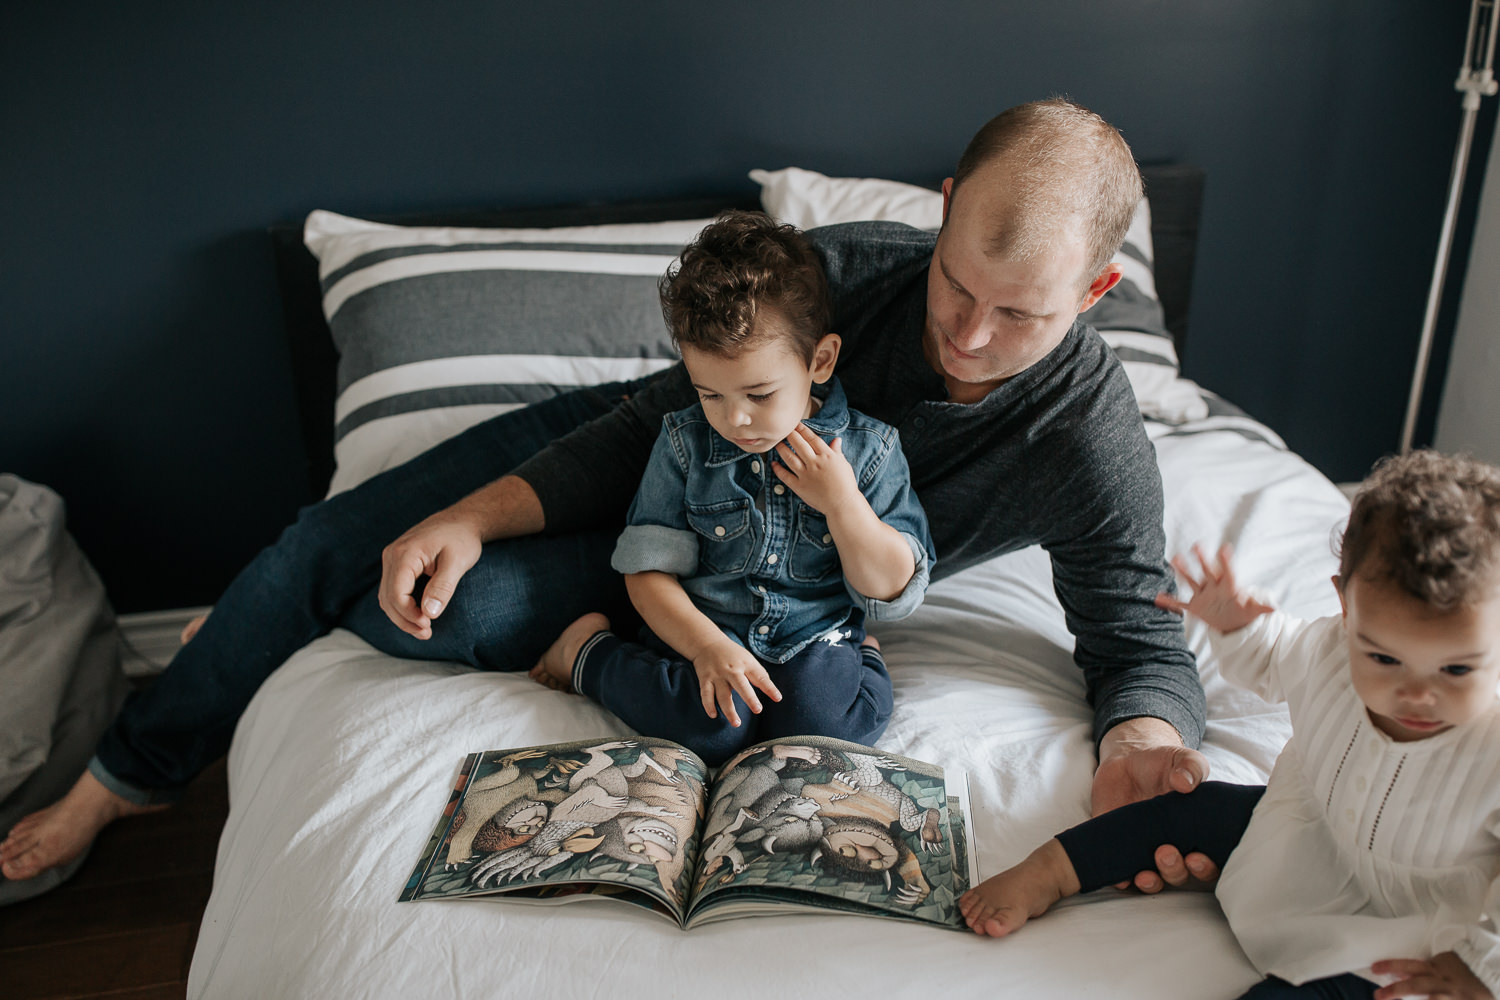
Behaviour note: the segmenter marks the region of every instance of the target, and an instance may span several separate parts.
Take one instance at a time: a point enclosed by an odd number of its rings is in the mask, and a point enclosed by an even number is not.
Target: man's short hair
[[[663,313],[675,344],[732,357],[744,351],[756,338],[756,316],[766,307],[777,309],[787,322],[789,346],[810,365],[818,342],[828,331],[831,311],[826,277],[821,261],[800,231],[791,225],[780,225],[761,212],[732,211],[721,214],[690,243],[662,278],[659,287]]]
[[[1496,579],[1497,557],[1500,553],[1500,469],[1476,460],[1421,450],[1380,461],[1356,493],[1340,547],[1340,580],[1345,584],[1355,576],[1394,583],[1404,592],[1443,612],[1487,598]]]
[[[1099,115],[1061,97],[1015,106],[988,121],[971,140],[954,171],[953,194],[980,168],[1004,159],[1012,209],[1011,217],[990,221],[998,228],[988,248],[992,254],[1027,259],[1052,242],[1060,229],[1079,227],[1087,243],[1088,259],[1085,278],[1091,282],[1120,250],[1143,191],[1143,179],[1131,152],[1122,135]]]

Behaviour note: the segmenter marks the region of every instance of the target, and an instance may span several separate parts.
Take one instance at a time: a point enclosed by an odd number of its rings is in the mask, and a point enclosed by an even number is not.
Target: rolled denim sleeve
[[[620,536],[611,559],[611,567],[622,574],[656,571],[683,577],[693,575],[699,562],[699,538],[688,524],[685,515],[685,474],[682,457],[674,446],[669,430],[664,427],[658,436],[639,487],[627,515],[627,527]]]
[[[880,520],[900,532],[910,548],[914,559],[914,571],[901,593],[891,600],[881,601],[860,593],[846,582],[846,589],[869,619],[887,621],[908,617],[919,607],[924,598],[936,557],[925,513],[911,485],[909,468],[895,429],[887,427],[882,446],[860,476],[861,491]]]

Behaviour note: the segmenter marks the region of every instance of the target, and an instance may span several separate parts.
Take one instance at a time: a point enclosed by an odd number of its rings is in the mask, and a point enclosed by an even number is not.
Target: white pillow
[[[865,178],[832,178],[813,171],[791,167],[775,171],[751,170],[748,176],[762,186],[761,200],[766,212],[775,218],[803,230],[844,222],[877,220],[899,222],[933,232],[940,228],[942,221],[942,193],[930,189],[895,181]]]
[[[1196,383],[1181,377],[1173,339],[1163,323],[1152,270],[1153,254],[1149,200],[1140,200],[1124,244],[1113,260],[1123,268],[1122,281],[1085,316],[1120,358],[1144,416],[1173,424],[1207,417],[1208,405]],[[748,176],[760,185],[762,206],[773,217],[803,229],[856,221],[894,221],[935,232],[942,223],[942,192],[905,183],[882,179],[829,177],[814,171],[792,167],[774,171],[753,169]]]

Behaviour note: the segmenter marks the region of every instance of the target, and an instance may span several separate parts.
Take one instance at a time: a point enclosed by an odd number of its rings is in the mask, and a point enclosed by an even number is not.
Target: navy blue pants
[[[1170,793],[1110,811],[1063,832],[1058,838],[1072,863],[1084,893],[1132,879],[1137,872],[1155,869],[1154,850],[1167,843],[1175,846],[1184,854],[1200,851],[1221,867],[1239,842],[1266,787],[1208,781],[1189,794]],[[1294,986],[1276,977],[1267,978],[1242,996],[1241,1000],[1369,1000],[1377,986],[1362,977],[1346,974]]]
[[[858,619],[842,627],[850,636],[837,642],[814,641],[785,663],[762,663],[783,699],[777,703],[762,695],[763,712],[753,715],[737,694],[732,699],[742,725],[731,727],[720,707],[715,718],[709,718],[703,707],[697,675],[693,665],[644,627],[638,643],[627,642],[611,632],[598,632],[583,645],[573,667],[573,688],[602,705],[643,735],[673,740],[686,746],[714,767],[744,748],[763,740],[808,735],[827,736],[869,745],[883,733],[893,708],[892,685],[881,654],[873,648],[859,646],[866,633]]]

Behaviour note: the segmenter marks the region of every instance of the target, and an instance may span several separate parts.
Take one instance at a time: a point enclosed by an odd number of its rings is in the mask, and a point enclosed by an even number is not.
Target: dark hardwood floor
[[[109,998],[113,1000],[165,1000],[184,997],[190,960],[211,885],[215,852],[229,807],[223,760],[195,780],[180,803],[165,811],[118,821],[103,831],[87,860],[69,882],[36,898],[0,908],[0,996],[8,1000],[61,1000],[65,998]]]

